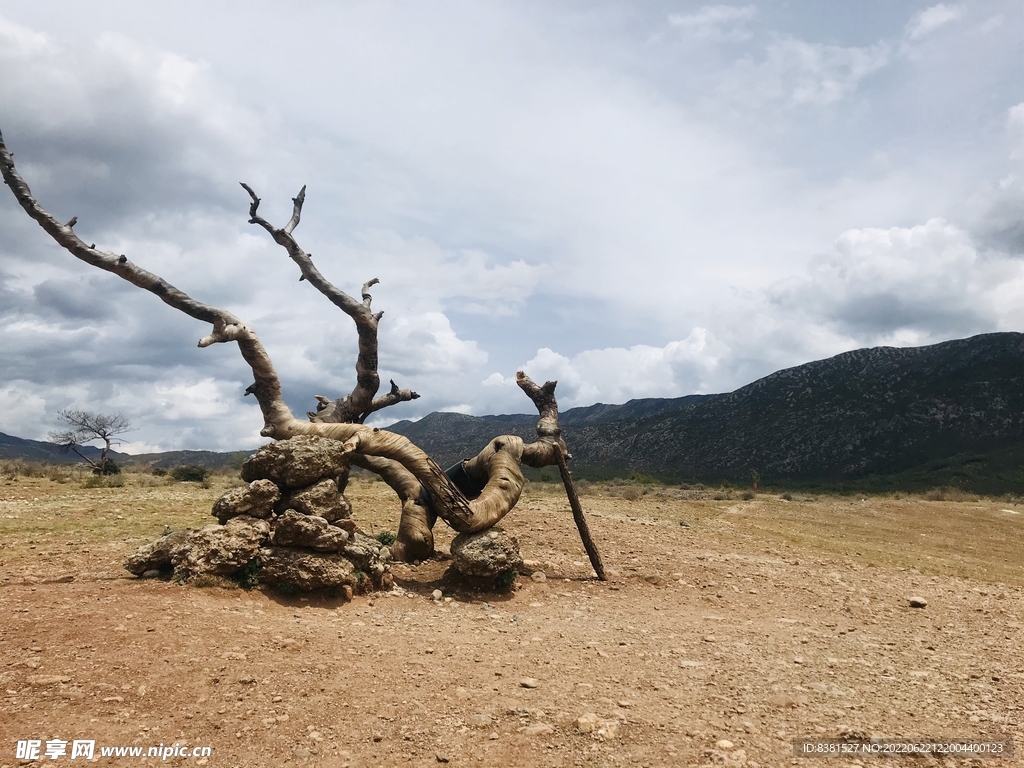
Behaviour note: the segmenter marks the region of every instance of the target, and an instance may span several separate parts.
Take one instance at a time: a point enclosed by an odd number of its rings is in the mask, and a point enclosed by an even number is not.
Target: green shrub
[[[239,585],[246,590],[251,590],[259,585],[257,574],[261,567],[261,562],[257,557],[248,562],[238,574],[236,578]]]
[[[375,538],[379,542],[384,546],[390,546],[395,543],[397,538],[394,533],[385,530],[378,533]]]
[[[498,575],[495,580],[495,589],[499,592],[506,593],[512,591],[518,577],[518,572],[515,570],[509,570]]]
[[[152,474],[157,477],[163,477],[167,476],[168,472],[167,468],[163,467],[153,467]]]
[[[171,477],[176,481],[181,482],[197,482],[202,483],[208,480],[211,470],[207,467],[199,465],[185,465],[174,467],[170,472]]]

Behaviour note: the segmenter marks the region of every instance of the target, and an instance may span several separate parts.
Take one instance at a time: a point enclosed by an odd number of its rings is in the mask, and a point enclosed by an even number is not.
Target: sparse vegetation
[[[390,546],[396,542],[396,535],[390,531],[385,530],[378,533],[375,538],[379,542],[384,546]]]
[[[211,469],[205,466],[192,464],[175,467],[169,472],[172,479],[178,482],[193,482],[204,483],[208,481],[211,474]]]
[[[495,579],[495,590],[501,593],[507,593],[512,591],[516,583],[518,576],[518,572],[514,570],[510,570],[502,573]]]

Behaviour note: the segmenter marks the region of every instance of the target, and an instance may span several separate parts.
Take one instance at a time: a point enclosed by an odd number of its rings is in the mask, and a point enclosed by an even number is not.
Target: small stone
[[[439,589],[435,589],[432,593],[432,599],[436,601],[440,601],[443,597],[443,592]]]
[[[148,579],[158,578],[161,575],[161,571],[157,569],[150,569],[145,571],[141,574],[141,578]]]
[[[30,685],[45,686],[69,682],[71,678],[66,676],[54,675],[35,675],[27,677],[27,681]]]
[[[578,718],[576,724],[578,730],[582,733],[592,733],[596,730],[599,719],[596,713],[588,712]]]
[[[715,643],[717,638],[713,635],[707,635],[702,638],[703,641],[709,643]]]
[[[450,758],[446,755],[442,753],[438,752],[439,753],[435,753],[435,758],[438,763],[446,763],[450,762]]]
[[[786,694],[774,694],[767,699],[771,705],[782,708],[794,708],[808,704],[808,698],[802,694],[798,694],[794,696]]]
[[[531,576],[532,581],[539,583],[544,583],[547,579],[546,574],[542,571],[534,571]]]
[[[489,736],[490,741],[491,740],[496,740],[500,737],[499,736],[497,732],[491,732]]]
[[[554,732],[554,728],[550,725],[546,723],[535,723],[525,728],[524,734],[532,737],[551,734]]]
[[[519,681],[519,685],[524,688],[531,689],[535,689],[538,687],[539,683],[537,679],[528,677],[529,678],[524,678]]]
[[[720,750],[726,751],[734,749],[735,746],[733,742],[723,739],[716,743],[716,748]]]
[[[909,604],[911,608],[915,608],[922,609],[927,606],[927,602],[924,598],[917,596],[913,596],[909,598]]]
[[[310,750],[303,748],[297,748],[294,753],[296,758],[303,759],[310,757]]]
[[[491,725],[492,721],[492,716],[482,713],[470,715],[467,719],[472,726],[485,727]]]

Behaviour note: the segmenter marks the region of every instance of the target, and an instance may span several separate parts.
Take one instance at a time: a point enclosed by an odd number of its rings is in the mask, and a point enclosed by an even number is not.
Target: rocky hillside
[[[120,466],[134,465],[167,468],[185,465],[201,465],[215,469],[239,466],[252,451],[223,452],[201,451],[173,451],[169,452],[131,455],[112,450],[108,456]],[[24,439],[0,433],[0,459],[17,460],[54,464],[80,464],[80,458],[72,452],[63,450],[55,443]],[[99,460],[100,449],[88,444],[78,449],[92,460]]]
[[[960,475],[991,475],[992,456],[1014,455],[1024,444],[1024,334],[1000,332],[918,348],[883,347],[859,350],[777,372],[728,394],[637,400],[619,406],[599,405],[565,411],[561,422],[579,474],[595,476],[639,472],[675,479],[748,481],[755,470],[765,482],[839,480],[903,473],[924,467],[939,470],[955,465],[956,471],[942,477],[954,483]],[[437,412],[415,423],[400,422],[388,428],[408,436],[446,465],[474,453],[491,438],[504,432],[532,439],[535,415],[476,417]],[[1012,466],[1002,485],[1022,485],[1020,473]]]
[[[765,483],[849,483],[871,478],[872,488],[953,485],[993,492],[1024,493],[1024,333],[996,333],[924,347],[862,349],[777,372],[728,394],[634,400],[621,405],[599,404],[565,411],[560,419],[579,477],[603,477],[648,474],[669,480],[749,482],[755,470]],[[494,436],[508,433],[534,440],[535,414],[476,417],[452,413],[434,413],[416,422],[401,421],[387,428],[412,439],[445,466],[477,453]],[[246,454],[185,451],[141,456],[114,455],[115,461],[155,466],[202,464],[213,467],[238,465]],[[0,457],[55,462],[75,460],[54,445],[0,435]]]

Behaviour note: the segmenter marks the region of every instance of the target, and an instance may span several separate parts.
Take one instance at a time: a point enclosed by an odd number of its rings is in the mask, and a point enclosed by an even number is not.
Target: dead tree
[[[270,357],[253,328],[228,311],[199,302],[156,275],[136,265],[123,254],[108,253],[84,242],[74,231],[77,216],[63,224],[38,203],[17,170],[0,133],[0,173],[23,209],[61,246],[81,261],[111,273],[153,294],[172,307],[212,326],[211,333],[199,340],[199,347],[235,341],[255,380],[245,392],[255,396],[264,417],[263,436],[279,440],[302,435],[314,435],[341,441],[352,463],[378,474],[397,493],[403,508],[393,555],[397,559],[423,559],[433,553],[433,524],[438,516],[458,532],[478,532],[496,525],[517,503],[526,482],[520,466],[559,466],[572,500],[575,496],[564,460],[570,457],[560,433],[553,381],[539,387],[520,371],[516,381],[534,403],[540,415],[535,442],[527,443],[517,436],[496,436],[477,456],[463,462],[462,469],[469,485],[481,490],[470,499],[427,454],[403,436],[362,424],[376,410],[418,397],[417,393],[392,385],[389,392],[378,397],[377,330],[382,312],[372,313],[369,288],[378,282],[375,278],[364,283],[359,302],[327,281],[292,235],[300,221],[305,188],[293,199],[292,217],[282,228],[275,227],[259,214],[260,199],[248,184],[250,222],[265,229],[299,267],[301,277],[354,320],[359,338],[355,388],[348,395],[332,400],[319,394],[317,410],[308,414],[308,421],[296,418],[283,400],[280,381]],[[597,574],[603,579],[603,569],[584,527],[580,528]]]
[[[80,457],[92,470],[95,475],[115,474],[120,471],[109,457],[109,453],[115,443],[121,443],[116,437],[131,430],[131,425],[128,419],[121,413],[109,415],[71,409],[66,409],[58,413],[59,419],[69,425],[71,429],[49,432],[50,440],[60,446],[64,452],[70,450]],[[96,440],[103,440],[103,446],[100,450],[100,457],[94,460],[82,453],[78,448]]]

